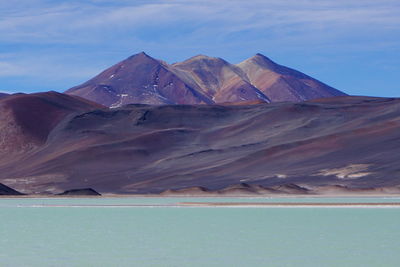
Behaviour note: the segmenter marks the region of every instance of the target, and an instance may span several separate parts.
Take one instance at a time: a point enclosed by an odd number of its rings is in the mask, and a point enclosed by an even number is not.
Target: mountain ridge
[[[76,95],[113,108],[129,104],[214,104],[230,102],[255,101],[259,100],[265,102],[298,102],[325,97],[337,96],[346,94],[323,83],[305,74],[278,64],[260,53],[238,64],[232,64],[221,58],[211,57],[204,55],[197,55],[184,61],[171,64],[153,58],[144,52],[140,52],[114,65],[82,84],[71,88],[66,91],[67,94]]]

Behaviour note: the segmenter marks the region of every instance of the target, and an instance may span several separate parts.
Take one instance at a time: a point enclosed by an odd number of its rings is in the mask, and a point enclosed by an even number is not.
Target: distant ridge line
[[[197,55],[182,62],[170,64],[154,58],[143,52],[131,56],[105,70],[85,83],[71,88],[66,91],[67,94],[79,96],[109,107],[116,108],[129,104],[209,104],[228,103],[251,102],[260,101],[268,103],[273,102],[299,102],[314,99],[338,96],[345,96],[346,94],[296,70],[277,64],[269,58],[259,53],[252,57],[238,64],[232,64],[221,58]]]

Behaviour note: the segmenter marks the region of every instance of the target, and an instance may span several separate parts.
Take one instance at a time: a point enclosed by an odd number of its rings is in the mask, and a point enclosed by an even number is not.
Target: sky
[[[33,92],[54,90],[62,92],[89,79],[108,67],[134,54],[144,51],[151,56],[172,63],[200,54],[223,58],[232,63],[238,63],[258,53],[262,53],[278,63],[296,69],[349,94],[375,96],[400,97],[400,0],[197,0],[113,0],[0,0],[0,92]]]

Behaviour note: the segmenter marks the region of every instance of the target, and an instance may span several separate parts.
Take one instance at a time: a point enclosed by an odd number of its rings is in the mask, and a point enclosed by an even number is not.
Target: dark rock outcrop
[[[308,189],[292,183],[290,184],[286,184],[275,186],[272,188],[283,194],[305,194],[310,193],[310,190]]]
[[[7,195],[14,196],[23,195],[23,194],[5,185],[0,183],[0,195],[5,196],[3,195]]]
[[[93,189],[91,188],[84,188],[82,189],[75,189],[67,190],[62,193],[61,193],[57,195],[64,196],[100,196],[102,195]]]
[[[214,192],[204,187],[194,186],[192,187],[183,188],[177,189],[168,189],[160,193],[160,195],[171,196],[169,195],[173,196],[177,195],[178,196],[191,196],[202,195],[200,196],[207,195],[212,195],[215,193]]]

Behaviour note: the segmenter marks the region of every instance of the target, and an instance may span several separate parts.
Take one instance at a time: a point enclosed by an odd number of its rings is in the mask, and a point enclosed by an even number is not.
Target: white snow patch
[[[110,107],[110,109],[118,108],[122,106],[123,104],[123,98],[130,96],[127,94],[118,94],[116,95],[120,97],[120,98],[117,102],[113,103]]]
[[[122,102],[121,104],[120,101],[117,101],[117,102],[111,105],[110,108],[111,109],[118,108],[122,106]]]
[[[169,101],[168,99],[163,96],[162,96],[158,94],[157,97],[161,98],[161,99]]]
[[[157,89],[158,85],[154,84],[153,86],[153,90],[156,94],[157,93]]]
[[[268,98],[267,98],[263,95],[258,92],[256,92],[258,98],[267,102],[269,102]]]

